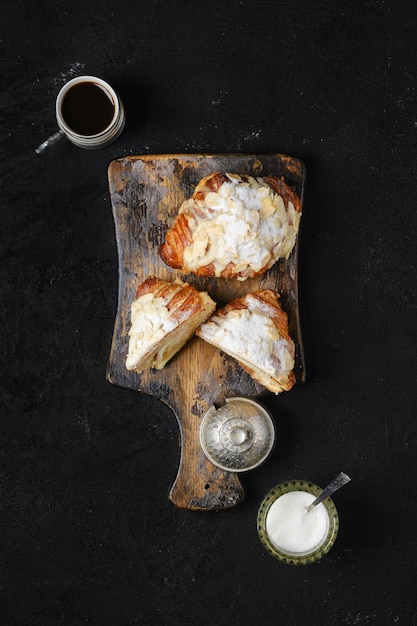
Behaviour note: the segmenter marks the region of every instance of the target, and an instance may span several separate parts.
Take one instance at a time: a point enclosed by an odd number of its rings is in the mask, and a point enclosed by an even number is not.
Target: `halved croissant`
[[[129,332],[129,344],[126,365],[127,370],[135,370],[140,373],[149,368],[162,369],[166,364],[183,346],[194,333],[196,329],[215,309],[215,303],[206,292],[200,292],[189,284],[179,281],[172,283],[150,276],[137,288],[136,299],[131,306],[131,326]]]
[[[216,172],[202,179],[197,185],[191,198],[183,202],[174,223],[168,231],[164,242],[159,249],[159,255],[166,264],[183,272],[206,276],[236,277],[241,280],[262,274],[280,258],[288,258],[295,244],[301,213],[301,201],[297,194],[281,179],[269,176],[264,178]]]
[[[288,332],[288,317],[278,304],[279,294],[271,290],[261,290],[236,299],[217,311],[197,329],[196,334],[203,339],[236,359],[245,371],[255,380],[275,394],[290,390],[295,383],[294,366],[295,346]]]

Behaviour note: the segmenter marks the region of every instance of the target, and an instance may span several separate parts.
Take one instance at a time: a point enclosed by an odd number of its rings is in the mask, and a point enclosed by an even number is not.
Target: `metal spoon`
[[[41,154],[44,150],[58,142],[65,134],[63,130],[59,130],[39,145],[35,150],[36,154]]]
[[[320,503],[339,489],[346,484],[352,480],[345,472],[341,472],[325,487],[321,493],[307,508],[307,512],[311,511],[311,509]]]

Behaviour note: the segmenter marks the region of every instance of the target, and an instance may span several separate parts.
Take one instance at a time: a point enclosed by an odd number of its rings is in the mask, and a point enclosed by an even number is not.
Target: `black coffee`
[[[113,119],[115,108],[113,101],[109,93],[99,85],[95,83],[86,81],[78,83],[69,89],[64,98],[62,104],[62,115],[65,122],[73,131],[81,135],[95,135],[105,130],[109,125]]]

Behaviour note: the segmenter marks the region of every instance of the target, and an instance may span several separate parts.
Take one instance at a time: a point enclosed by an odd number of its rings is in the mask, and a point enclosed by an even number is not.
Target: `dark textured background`
[[[417,10],[414,1],[257,0],[196,2],[43,0],[22,2],[3,1],[0,8],[1,50],[1,249],[0,510],[0,624],[67,625],[182,625],[215,626],[271,624],[305,626],[417,624],[416,576],[417,572],[416,269]],[[105,378],[117,301],[118,266],[106,171],[111,159],[136,153],[231,152],[283,152],[305,160],[308,174],[300,248],[300,301],[308,370],[308,383],[287,394],[265,400],[275,420],[279,440],[272,456],[262,468],[243,477],[246,502],[228,511],[197,513],[174,508],[166,496],[179,464],[178,430],[175,418],[163,404],[109,385]],[[264,493],[283,480],[300,477],[323,485],[342,469],[350,474],[353,482],[335,497],[341,521],[340,537],[330,554],[317,564],[301,568],[280,565],[262,548],[256,533],[256,513]],[[91,73],[107,79],[119,90],[127,109],[126,131],[114,145],[97,152],[82,151],[64,140],[39,157],[33,149],[55,129],[54,101],[60,87],[73,76]]]

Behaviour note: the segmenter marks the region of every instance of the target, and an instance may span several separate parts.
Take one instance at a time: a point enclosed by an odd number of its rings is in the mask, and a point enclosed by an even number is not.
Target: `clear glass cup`
[[[308,512],[301,511],[301,507],[305,508],[323,491],[320,487],[308,481],[293,480],[279,484],[268,492],[261,504],[258,512],[257,521],[258,534],[261,542],[267,551],[274,557],[286,564],[303,565],[317,561],[327,554],[334,544],[339,530],[339,517],[335,506],[332,500],[328,498]],[[294,496],[287,496],[296,492],[301,492]],[[292,524],[286,536],[286,528]],[[314,515],[314,517],[304,518],[304,514],[308,516]]]

